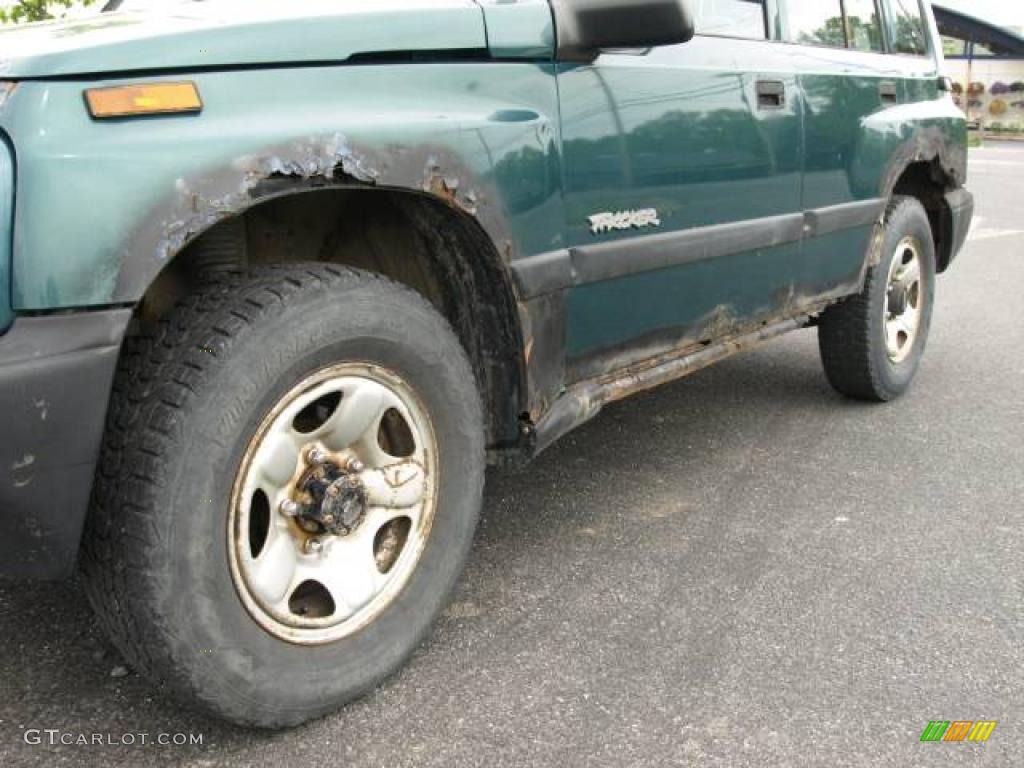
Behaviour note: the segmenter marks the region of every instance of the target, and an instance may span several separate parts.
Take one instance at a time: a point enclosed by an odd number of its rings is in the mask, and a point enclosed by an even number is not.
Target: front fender
[[[281,179],[303,186],[366,185],[405,189],[439,197],[477,219],[506,261],[562,246],[556,100],[553,73],[545,64],[472,62],[313,67],[196,73],[193,77],[205,101],[202,114],[105,121],[92,121],[84,107],[83,90],[118,82],[22,82],[4,112],[1,125],[14,141],[19,165],[13,263],[13,307],[19,311],[134,303],[173,256],[207,228],[281,192]]]

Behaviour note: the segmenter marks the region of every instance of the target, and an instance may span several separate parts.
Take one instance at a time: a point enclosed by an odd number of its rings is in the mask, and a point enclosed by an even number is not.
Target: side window
[[[846,14],[850,47],[856,50],[881,52],[884,48],[881,22],[876,0],[844,0]]]
[[[922,16],[919,0],[888,0],[889,7],[888,18],[888,25],[894,53],[921,55],[927,54],[927,47],[924,23]]]
[[[840,0],[788,0],[787,5],[789,19],[790,41],[803,44],[846,47],[846,40],[843,24],[843,14]]]
[[[762,40],[767,38],[766,14],[764,0],[697,0],[695,17],[696,33],[701,34],[757,39]]]

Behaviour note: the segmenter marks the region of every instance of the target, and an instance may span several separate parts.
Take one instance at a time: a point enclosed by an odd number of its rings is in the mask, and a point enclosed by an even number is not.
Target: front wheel
[[[863,291],[826,310],[819,323],[819,348],[828,380],[837,391],[851,398],[879,402],[890,401],[904,393],[912,382],[925,350],[933,312],[936,276],[935,244],[927,215],[919,200],[907,197],[895,197],[887,210],[881,263],[869,270]]]
[[[478,516],[483,482],[483,417],[472,368],[446,321],[416,293],[368,273],[313,265],[270,269],[213,286],[181,302],[154,335],[133,338],[123,355],[82,555],[86,589],[102,623],[131,664],[184,699],[236,723],[268,727],[289,726],[330,711],[381,681],[409,656],[439,612],[463,565]]]

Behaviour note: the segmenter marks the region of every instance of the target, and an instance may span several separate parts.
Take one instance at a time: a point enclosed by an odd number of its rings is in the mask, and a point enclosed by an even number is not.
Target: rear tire
[[[444,319],[416,293],[374,275],[325,265],[296,265],[229,278],[181,301],[155,332],[128,340],[119,371],[83,547],[82,566],[87,594],[101,622],[129,663],[180,699],[237,724],[273,728],[290,726],[327,713],[378,684],[409,657],[440,612],[463,566],[478,518],[484,475],[483,415],[473,372],[461,345]],[[342,404],[358,402],[346,391],[283,421],[285,428],[315,437],[340,457],[337,466],[300,443],[291,461],[309,484],[318,467],[329,467],[343,492],[375,471],[378,490],[366,479],[351,539],[306,517],[287,517],[272,507],[261,525],[232,526],[240,478],[263,449],[267,420],[313,377],[326,377],[340,362],[350,366],[340,381],[360,370],[380,372],[377,390],[391,392],[384,384],[395,381],[396,406],[367,405],[366,430],[348,448],[330,443],[347,429]],[[260,602],[267,593],[233,559],[248,540],[254,562],[267,553],[243,535],[269,542],[268,526],[284,545],[304,545],[287,555],[297,575],[321,563],[313,555],[356,544],[360,525],[381,576],[372,575],[376,597],[351,612],[353,620],[344,625],[340,603],[285,585],[281,603]],[[379,484],[382,476],[370,463],[418,449],[392,449],[393,440],[411,440],[398,425],[399,437],[379,437],[382,422],[407,417],[403,404],[414,401],[420,414],[407,429],[432,450],[419,497],[394,504],[421,504],[431,515],[421,537],[399,533],[384,546],[386,572],[378,559],[385,525],[373,533],[396,490]],[[349,599],[347,574],[321,591]],[[251,518],[259,491],[246,502]],[[427,514],[410,513],[413,527]],[[339,495],[324,483],[317,493]],[[395,582],[399,562],[403,581]]]
[[[884,242],[881,262],[869,270],[863,291],[826,310],[821,317],[818,329],[819,347],[826,375],[833,388],[847,397],[874,402],[887,402],[899,397],[908,389],[916,373],[925,350],[934,306],[936,266],[935,244],[927,215],[919,200],[907,197],[894,197],[886,212]]]

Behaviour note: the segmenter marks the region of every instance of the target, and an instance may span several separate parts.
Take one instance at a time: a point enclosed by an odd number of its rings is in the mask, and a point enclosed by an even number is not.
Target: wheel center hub
[[[299,489],[311,499],[311,503],[303,505],[297,517],[302,521],[314,525],[326,533],[345,537],[356,530],[365,517],[367,509],[367,496],[366,491],[357,474],[346,471],[331,462],[313,468],[300,483]]]
[[[898,317],[906,313],[909,305],[909,292],[908,287],[902,284],[895,284],[890,287],[888,295],[888,309],[891,315]]]

